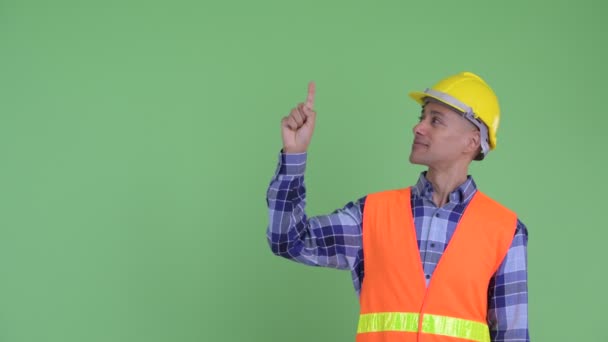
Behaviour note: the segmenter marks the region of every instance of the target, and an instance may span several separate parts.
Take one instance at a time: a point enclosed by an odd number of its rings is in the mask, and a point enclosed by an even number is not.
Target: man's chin
[[[410,154],[409,158],[409,162],[412,164],[419,165],[425,165],[426,167],[426,163],[422,160],[420,158],[416,158],[413,154]]]

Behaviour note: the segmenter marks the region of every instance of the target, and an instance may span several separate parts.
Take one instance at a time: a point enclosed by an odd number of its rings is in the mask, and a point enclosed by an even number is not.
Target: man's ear
[[[476,155],[480,150],[481,146],[481,138],[479,130],[473,130],[467,139],[467,143],[465,151],[468,153],[468,152],[472,152],[474,151]]]

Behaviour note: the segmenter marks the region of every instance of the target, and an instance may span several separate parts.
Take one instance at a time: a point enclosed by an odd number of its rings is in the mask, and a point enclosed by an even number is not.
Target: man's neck
[[[438,169],[429,167],[429,168],[426,174],[426,179],[433,185],[433,201],[438,207],[442,207],[448,202],[449,196],[455,189],[467,180],[468,171],[468,167],[463,167],[448,169]]]

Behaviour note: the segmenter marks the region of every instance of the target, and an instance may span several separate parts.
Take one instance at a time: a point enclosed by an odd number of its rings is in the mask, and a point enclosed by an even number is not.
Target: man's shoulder
[[[508,212],[514,214],[512,215],[516,215],[514,211],[508,207],[479,189],[477,189],[475,193],[475,197],[477,197],[481,198],[491,205],[501,210],[508,211]]]
[[[524,223],[520,219],[516,212],[486,194],[478,189],[476,192],[475,197],[477,197],[484,200],[488,206],[492,206],[495,213],[502,213],[501,217],[505,218],[509,218],[509,222],[513,222],[515,227],[515,234],[521,233],[527,236],[527,229]]]
[[[375,192],[370,193],[366,196],[366,200],[396,199],[400,198],[404,196],[409,196],[411,192],[411,187],[405,187],[403,188],[399,188],[382,190]]]

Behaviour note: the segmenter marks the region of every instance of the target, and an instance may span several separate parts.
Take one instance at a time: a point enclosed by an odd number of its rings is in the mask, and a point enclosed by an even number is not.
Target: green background
[[[407,91],[423,89],[444,77],[467,69],[483,76],[499,95],[503,114],[497,150],[470,170],[481,189],[517,212],[529,229],[530,330],[533,341],[607,341],[604,313],[608,304],[606,290],[605,159],[607,53],[606,44],[606,5],[599,1],[408,1],[365,2],[312,0],[304,2],[274,1],[0,1],[0,341],[353,341],[359,309],[349,272],[307,267],[273,256],[266,243],[267,212],[265,194],[281,149],[280,118],[305,97],[308,80],[317,81],[317,129],[310,149],[307,175],[309,214],[325,214],[369,192],[410,185],[422,169],[406,162],[419,107],[407,97]]]

